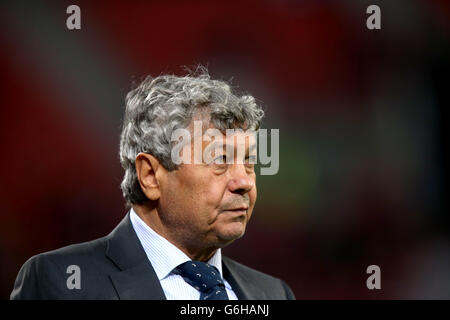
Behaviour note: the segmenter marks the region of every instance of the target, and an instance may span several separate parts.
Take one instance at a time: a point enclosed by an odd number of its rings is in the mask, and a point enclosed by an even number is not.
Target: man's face
[[[248,150],[257,145],[254,137],[245,136],[244,132],[236,132],[235,134],[226,136],[222,134],[222,141],[214,139],[208,139],[208,135],[204,135],[201,143],[202,153],[207,152],[212,155],[213,160],[197,164],[193,161],[189,164],[180,164],[179,169],[167,173],[160,183],[161,196],[159,200],[159,209],[164,223],[176,232],[175,236],[178,240],[195,247],[201,245],[217,247],[222,247],[243,236],[247,223],[251,216],[257,196],[254,167],[248,160],[252,155]],[[234,163],[219,163],[225,161],[224,157],[227,153],[227,148],[234,150]],[[182,149],[190,148],[193,160],[195,156],[194,142]],[[238,152],[239,147],[246,152]]]

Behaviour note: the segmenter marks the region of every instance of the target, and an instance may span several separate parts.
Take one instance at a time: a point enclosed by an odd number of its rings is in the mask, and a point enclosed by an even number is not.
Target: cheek
[[[219,181],[215,181],[211,179],[209,183],[205,184],[203,189],[199,196],[199,201],[205,208],[207,210],[217,209],[221,204],[224,192],[224,189]]]
[[[172,208],[177,207],[178,211],[184,211],[186,214],[198,216],[210,216],[214,213],[214,209],[218,208],[222,199],[224,190],[222,182],[213,177],[204,175],[202,176],[187,175],[182,177],[182,179],[178,179],[168,185],[166,192],[171,194],[166,198],[172,202],[171,206]]]
[[[257,197],[257,191],[256,186],[248,193],[249,197],[249,202],[250,202],[249,206],[253,209],[253,208],[255,205]]]
[[[210,223],[215,220],[219,212],[219,207],[223,204],[224,196],[226,189],[225,178],[221,179],[220,177],[213,177],[209,176],[211,177],[205,178],[204,182],[198,190],[196,197],[195,205],[197,214]]]
[[[180,179],[180,176],[176,173],[170,173],[169,177],[164,184],[161,185],[162,192],[160,202],[162,210],[166,211],[167,215],[177,214],[181,212],[184,215],[180,215],[180,220],[188,213],[194,211],[193,205],[196,201],[193,186],[184,179]]]
[[[250,197],[253,198],[253,202],[255,202],[257,198],[257,192],[256,181],[254,181],[254,186],[250,193]]]

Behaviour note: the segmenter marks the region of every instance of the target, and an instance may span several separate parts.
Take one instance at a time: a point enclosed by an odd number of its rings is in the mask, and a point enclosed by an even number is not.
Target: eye
[[[215,160],[211,161],[215,164],[226,164],[226,160],[227,160],[226,154],[222,154],[224,155],[220,155],[213,159]]]
[[[245,158],[245,165],[251,167],[253,167],[255,163],[256,165],[257,160],[257,157],[255,156],[249,156]]]
[[[223,155],[221,155],[214,158],[210,165],[211,165],[211,169],[217,174],[224,174],[226,171],[227,173],[228,165],[226,162],[227,158],[225,154]]]
[[[246,157],[246,162],[253,164],[255,164],[257,160],[257,157],[253,155],[251,156]]]

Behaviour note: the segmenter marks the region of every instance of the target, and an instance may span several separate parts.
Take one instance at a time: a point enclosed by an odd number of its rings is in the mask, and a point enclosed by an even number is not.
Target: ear
[[[157,178],[157,173],[162,167],[157,159],[153,156],[149,154],[143,153],[139,153],[136,158],[135,162],[135,166],[138,179],[142,190],[147,197],[149,199],[154,201],[159,199],[161,194],[160,191],[159,182]]]

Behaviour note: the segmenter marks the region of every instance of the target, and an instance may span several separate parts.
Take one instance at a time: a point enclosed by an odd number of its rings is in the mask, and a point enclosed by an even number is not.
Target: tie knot
[[[178,266],[174,269],[174,273],[181,275],[185,281],[198,290],[202,292],[206,292],[212,288],[218,286],[224,289],[225,285],[217,268],[207,263],[199,261],[188,261]]]

